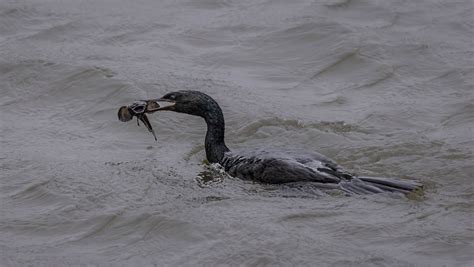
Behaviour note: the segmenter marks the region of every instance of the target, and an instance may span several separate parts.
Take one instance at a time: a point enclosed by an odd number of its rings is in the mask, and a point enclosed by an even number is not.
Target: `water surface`
[[[130,265],[189,266],[233,265],[270,266],[471,266],[473,261],[474,90],[473,1],[362,1],[348,0],[306,1],[230,1],[208,0],[178,1],[126,0],[74,1],[43,0],[0,1],[0,165],[0,266]],[[264,185],[231,178],[203,164],[205,124],[201,118],[167,112],[150,116],[158,136],[157,143],[144,127],[117,121],[117,108],[136,99],[160,97],[167,92],[182,89],[200,90],[213,96],[222,105],[227,125],[227,143],[231,148],[252,147],[304,148],[318,151],[333,158],[349,169],[359,174],[420,179],[427,186],[423,196],[384,195],[353,197],[319,191],[309,185]]]

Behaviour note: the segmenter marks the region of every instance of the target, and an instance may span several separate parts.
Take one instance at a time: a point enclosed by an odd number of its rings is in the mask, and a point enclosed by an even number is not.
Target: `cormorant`
[[[206,94],[198,91],[177,91],[166,94],[156,101],[160,107],[148,109],[149,113],[161,110],[173,111],[203,117],[207,125],[207,131],[205,139],[205,148],[207,160],[211,163],[219,163],[231,176],[243,179],[275,184],[295,182],[310,182],[322,188],[339,189],[349,193],[363,194],[389,192],[398,192],[407,193],[423,186],[417,181],[375,177],[358,177],[345,170],[332,160],[321,154],[309,151],[268,149],[259,149],[236,151],[231,151],[226,145],[224,140],[225,126],[224,117],[221,109],[216,101]]]

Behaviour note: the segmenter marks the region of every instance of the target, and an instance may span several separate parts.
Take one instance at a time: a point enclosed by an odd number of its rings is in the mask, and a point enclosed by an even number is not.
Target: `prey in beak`
[[[151,132],[153,135],[156,142],[157,140],[155,133],[145,113],[153,113],[160,110],[171,110],[175,103],[171,101],[158,99],[153,99],[151,100],[140,100],[136,101],[130,105],[120,107],[118,113],[118,117],[120,121],[125,122],[132,120],[135,115],[137,118],[137,124],[139,127],[139,121],[143,121],[149,132]]]
[[[165,99],[153,99],[151,100],[143,100],[141,101],[146,101],[148,104],[147,108],[146,113],[153,113],[157,111],[164,110],[173,110],[176,103],[176,102],[171,100]]]

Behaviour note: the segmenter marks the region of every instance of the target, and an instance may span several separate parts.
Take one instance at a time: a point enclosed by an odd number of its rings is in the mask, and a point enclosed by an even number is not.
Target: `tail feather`
[[[416,181],[412,181],[395,179],[391,178],[371,177],[358,177],[352,179],[348,181],[344,181],[340,183],[340,188],[344,191],[349,193],[362,194],[368,194],[388,192],[398,192],[406,194],[421,188],[423,186],[420,182]]]
[[[365,182],[359,179],[355,179],[354,182],[355,185],[362,187],[366,190],[372,193],[383,193],[384,191],[384,190],[378,187]]]
[[[422,187],[423,186],[419,181],[413,180],[403,180],[391,178],[371,177],[358,177],[359,179],[363,181],[368,182],[374,185],[383,185],[387,186],[391,188],[395,188],[404,190],[409,191],[413,191]]]

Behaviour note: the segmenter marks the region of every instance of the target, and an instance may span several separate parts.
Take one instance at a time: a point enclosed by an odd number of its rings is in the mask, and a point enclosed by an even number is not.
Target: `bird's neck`
[[[225,123],[221,108],[217,106],[213,112],[204,117],[207,125],[207,131],[206,135],[205,142],[206,157],[210,163],[220,163],[224,156],[224,153],[230,151],[225,144],[224,138],[225,130]]]

